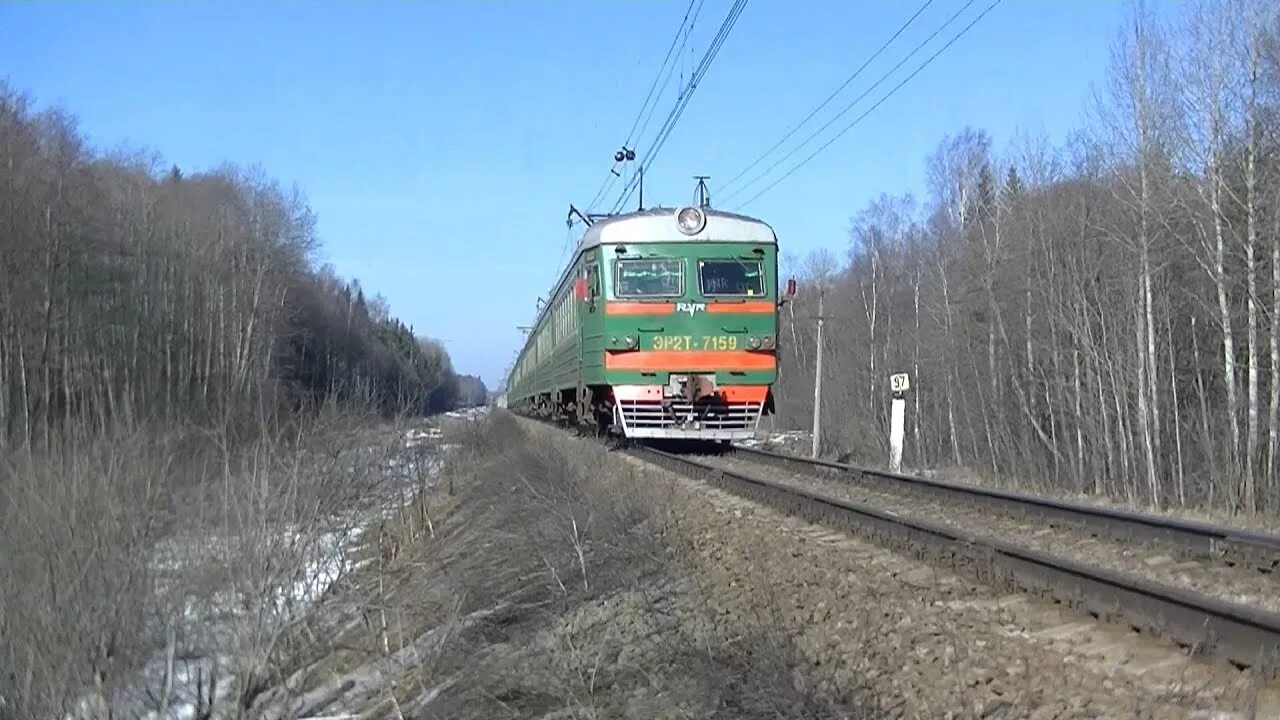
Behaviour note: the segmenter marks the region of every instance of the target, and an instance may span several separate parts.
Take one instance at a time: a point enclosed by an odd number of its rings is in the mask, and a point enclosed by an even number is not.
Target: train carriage
[[[751,437],[762,415],[772,412],[777,365],[777,317],[779,302],[776,235],[768,223],[749,217],[704,207],[656,208],[599,219],[587,228],[548,302],[543,306],[507,381],[507,404],[517,411],[563,416],[629,437],[731,441]]]

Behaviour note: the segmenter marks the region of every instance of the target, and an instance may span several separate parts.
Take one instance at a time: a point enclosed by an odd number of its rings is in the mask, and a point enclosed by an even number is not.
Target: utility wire
[[[810,112],[797,124],[787,131],[784,136],[742,170],[721,186],[721,192],[725,192],[738,180],[781,146],[812,119],[818,113],[828,105],[842,92],[908,28],[935,0],[926,0],[923,4],[869,57],[833,92],[819,105]]]
[[[641,172],[649,170],[686,108],[701,80],[705,75],[745,7],[748,0],[735,0],[715,36],[706,50],[687,83],[678,96],[675,104],[655,137],[651,147],[642,159]],[[625,185],[622,193],[613,206],[611,212],[617,212],[629,199],[636,187],[638,178],[642,176],[639,172]]]
[[[866,110],[815,151],[799,163],[793,166],[783,175],[774,181],[740,205],[738,209],[743,208],[783,181],[814,158],[855,126],[918,74],[934,60],[945,51],[1002,1],[995,0],[975,18],[925,61]]]
[[[629,147],[642,118],[648,108],[650,117],[657,102],[650,109],[650,102],[654,97],[654,93],[666,70],[666,80],[661,85],[664,92],[672,74],[668,69],[668,63],[674,70],[675,64],[670,62],[677,44],[683,34],[686,43],[688,38],[687,23],[691,31],[693,25],[689,23],[690,13],[694,11],[695,2],[699,11],[704,0],[690,0],[680,24],[676,30],[665,56],[655,76],[644,101],[636,115],[622,147]],[[598,190],[586,207],[590,210],[607,192],[607,188],[617,176],[614,174],[620,164],[616,161]],[[693,15],[693,24],[697,19],[696,11]]]
[[[869,87],[851,101],[838,113],[809,135],[801,142],[748,182],[724,197],[722,202],[726,203],[763,179],[779,166],[797,154],[828,128],[845,115],[883,83],[909,60],[917,54],[971,6],[977,0],[968,0],[961,8],[954,13],[927,37],[919,43],[895,65],[883,74]]]

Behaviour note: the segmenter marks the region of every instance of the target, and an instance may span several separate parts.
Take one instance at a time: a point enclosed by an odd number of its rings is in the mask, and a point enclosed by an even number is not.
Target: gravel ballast
[[[794,641],[804,665],[796,668],[797,682],[815,682],[822,691],[873,697],[894,717],[1093,718],[1097,717],[1244,718],[1256,707],[1263,718],[1271,693],[1248,673],[1216,661],[1187,657],[1170,644],[1097,622],[1048,601],[1019,594],[1005,594],[845,534],[795,519],[713,488],[650,467],[648,474],[674,484],[673,500],[684,517],[674,542],[684,543],[699,571],[696,575],[720,625],[772,622]]]

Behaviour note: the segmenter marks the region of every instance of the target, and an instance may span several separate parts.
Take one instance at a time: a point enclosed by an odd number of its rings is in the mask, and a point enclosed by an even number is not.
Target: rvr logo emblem
[[[706,308],[706,303],[689,303],[681,302],[676,304],[676,313],[687,313],[692,317],[695,313],[700,311],[705,312]]]

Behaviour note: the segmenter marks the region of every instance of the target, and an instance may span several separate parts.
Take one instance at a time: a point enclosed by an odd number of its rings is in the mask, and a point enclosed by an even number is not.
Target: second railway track
[[[825,472],[851,477],[884,489],[969,503],[1016,513],[1054,523],[1072,524],[1118,540],[1167,544],[1185,555],[1214,559],[1268,573],[1280,565],[1280,536],[1145,513],[1116,509],[961,484],[738,446],[734,446],[734,454],[747,460],[800,473],[817,474]]]
[[[988,491],[982,489],[970,496],[961,495],[968,486],[954,486],[961,498],[935,492],[915,493],[910,482],[869,482],[865,475],[816,475],[755,463],[751,453],[736,453],[731,456],[706,459],[719,467],[762,473],[775,480],[828,492],[841,499],[862,503],[964,531],[998,538],[1034,550],[1092,566],[1101,567],[1229,602],[1280,613],[1280,574],[1258,571],[1255,565],[1221,561],[1220,557],[1188,550],[1184,544],[1164,542],[1162,538],[1129,534],[1125,528],[1100,528],[1095,524],[1044,517],[1033,504],[1041,499],[1028,496],[1032,509],[1026,510],[1011,500],[994,503],[987,501]],[[1094,509],[1081,505],[1080,514],[1084,515]]]
[[[632,447],[629,452],[666,469],[703,480],[799,516],[848,529],[910,552],[941,561],[988,580],[1043,594],[1086,611],[1107,621],[1120,622],[1198,650],[1226,658],[1239,665],[1264,668],[1274,672],[1280,659],[1280,614],[1232,602],[1122,571],[1020,545],[1012,541],[904,512],[902,508],[857,501],[833,492],[768,477],[757,468],[747,472],[722,462],[697,459],[644,447]]]

